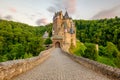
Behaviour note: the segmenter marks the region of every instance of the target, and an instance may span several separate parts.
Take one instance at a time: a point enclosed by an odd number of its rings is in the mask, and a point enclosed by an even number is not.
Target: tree
[[[43,45],[44,43],[42,37],[41,39],[42,35],[39,35],[48,29],[47,27],[36,27],[38,28],[31,26],[30,26],[26,24],[11,21],[1,20],[0,22],[0,59],[1,57],[0,61],[3,61],[17,59],[26,58],[28,57],[35,56],[39,55],[40,52],[45,49]]]
[[[47,38],[44,43],[46,45],[52,44],[52,40],[49,38]]]
[[[106,51],[107,56],[110,58],[116,58],[119,53],[119,52],[116,46],[111,42],[107,42]]]
[[[89,43],[85,43],[85,46],[88,48],[85,50],[85,54],[83,56],[90,59],[95,60],[97,60],[98,54],[98,52],[96,48],[96,44]]]

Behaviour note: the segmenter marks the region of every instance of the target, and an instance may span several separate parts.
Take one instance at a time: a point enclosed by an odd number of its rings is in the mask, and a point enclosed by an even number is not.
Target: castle
[[[53,16],[53,21],[52,36],[53,46],[58,47],[64,48],[68,50],[70,48],[71,44],[74,46],[76,46],[76,30],[74,22],[73,23],[72,18],[70,18],[66,10],[65,16],[64,14],[63,16],[62,11],[59,12],[55,13],[54,18]]]

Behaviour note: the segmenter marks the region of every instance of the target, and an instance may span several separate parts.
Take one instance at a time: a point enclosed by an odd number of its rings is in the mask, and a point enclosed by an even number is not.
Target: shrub
[[[5,55],[1,56],[0,54],[0,62],[3,62],[8,60],[6,53]]]
[[[52,44],[52,40],[49,38],[47,38],[44,43],[45,45]]]
[[[84,52],[86,48],[84,44],[82,42],[78,41],[77,40],[76,47],[72,46],[71,46],[69,50],[70,50],[70,52],[78,56],[83,56],[84,54]]]
[[[116,66],[113,60],[111,60],[111,59],[104,56],[99,56],[97,59],[98,62],[103,63],[107,65],[111,65],[110,66],[116,67]]]
[[[88,48],[85,50],[85,54],[82,56],[93,60],[97,60],[98,54],[98,52],[96,48],[96,44],[89,43],[85,43],[85,46]]]
[[[117,56],[118,57],[114,59],[114,62],[119,69],[120,67],[120,51]]]
[[[24,58],[30,58],[34,56],[30,53],[25,53],[24,56]]]
[[[106,56],[108,56],[110,58],[116,58],[119,52],[116,46],[111,42],[107,42],[106,51]]]
[[[106,51],[105,47],[101,46],[99,46],[99,55],[102,56],[106,56]]]

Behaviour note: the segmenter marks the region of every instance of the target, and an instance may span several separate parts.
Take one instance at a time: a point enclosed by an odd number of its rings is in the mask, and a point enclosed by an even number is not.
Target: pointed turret
[[[64,16],[65,19],[69,19],[69,16],[67,10]]]

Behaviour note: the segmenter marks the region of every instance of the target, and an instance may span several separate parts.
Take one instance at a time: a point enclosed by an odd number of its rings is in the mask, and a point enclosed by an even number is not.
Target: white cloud
[[[120,16],[120,5],[118,5],[112,8],[107,10],[103,10],[99,12],[95,15],[91,18],[93,19],[97,19],[106,18],[112,18],[116,16]]]

